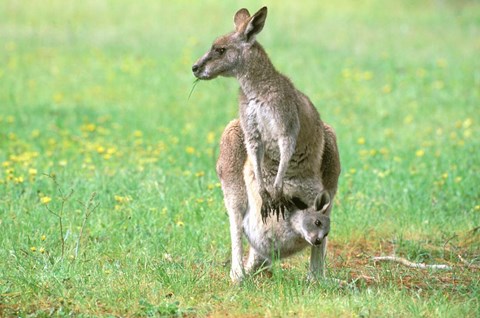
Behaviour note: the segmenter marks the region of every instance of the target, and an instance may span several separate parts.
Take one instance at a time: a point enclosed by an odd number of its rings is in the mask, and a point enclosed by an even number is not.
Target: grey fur
[[[265,222],[269,222],[268,216],[271,211],[278,213],[288,211],[287,205],[289,198],[296,197],[312,207],[318,194],[327,191],[332,202],[335,195],[340,171],[340,163],[335,133],[331,127],[321,121],[320,115],[307,96],[297,90],[288,78],[276,71],[261,45],[255,40],[256,36],[263,28],[267,13],[266,6],[252,16],[244,9],[239,10],[234,17],[235,31],[216,39],[209,51],[195,63],[192,69],[197,78],[207,80],[220,76],[235,77],[240,85],[239,101],[240,105],[240,118],[229,123],[223,133],[220,145],[220,155],[216,166],[224,194],[225,203],[230,219],[230,231],[232,243],[232,267],[230,275],[233,281],[240,281],[245,273],[242,260],[243,250],[241,242],[242,234],[242,224],[247,213],[260,213]],[[325,237],[320,246],[312,246],[310,271],[313,276],[324,276],[324,261],[327,241]],[[253,187],[259,196],[259,200],[252,200],[248,193],[253,192]],[[246,183],[246,177],[252,170],[254,183]],[[325,213],[329,218],[332,206],[330,203]]]

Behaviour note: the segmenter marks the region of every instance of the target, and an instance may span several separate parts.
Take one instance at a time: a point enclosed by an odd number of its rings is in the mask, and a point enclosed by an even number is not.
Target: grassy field
[[[480,4],[476,1],[304,1],[300,2],[254,1],[173,1],[3,1],[0,5],[0,316],[170,316],[429,317],[479,317],[480,305]],[[312,284],[305,282],[309,251],[274,265],[270,273],[249,278],[242,287],[231,286],[228,275],[230,251],[227,217],[214,167],[222,128],[237,115],[237,83],[232,78],[198,83],[189,99],[194,80],[190,67],[209,47],[214,38],[233,29],[232,15],[243,5],[253,11],[265,4],[269,6],[269,18],[259,39],[277,67],[314,101],[324,120],[336,128],[343,169],[333,212],[328,257],[328,276],[350,282],[345,288],[328,281]],[[411,269],[399,264],[372,261],[373,256],[394,254],[419,263],[452,265],[452,271]]]

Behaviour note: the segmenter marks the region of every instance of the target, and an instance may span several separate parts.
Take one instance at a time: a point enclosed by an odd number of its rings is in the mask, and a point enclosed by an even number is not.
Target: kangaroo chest
[[[278,138],[282,132],[281,114],[276,110],[274,106],[270,105],[266,102],[256,99],[249,102],[246,108],[246,114],[245,119],[252,128],[256,129],[261,136],[263,141],[273,139],[278,140]]]
[[[285,121],[278,109],[259,99],[252,99],[242,107],[241,118],[244,127],[244,131],[247,143],[257,143],[261,143],[267,156],[277,161],[280,157],[278,145],[278,140],[280,136],[285,135]]]

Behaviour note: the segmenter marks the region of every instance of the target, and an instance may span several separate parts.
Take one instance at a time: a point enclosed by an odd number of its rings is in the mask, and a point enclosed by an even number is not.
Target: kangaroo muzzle
[[[199,79],[203,79],[202,76],[203,68],[202,64],[199,63],[200,61],[196,63],[192,66],[192,71],[195,77],[197,77]]]
[[[214,78],[214,76],[211,76],[210,71],[207,70],[207,64],[212,60],[210,52],[208,52],[198,60],[192,67],[192,71],[195,77],[201,80],[206,80]]]

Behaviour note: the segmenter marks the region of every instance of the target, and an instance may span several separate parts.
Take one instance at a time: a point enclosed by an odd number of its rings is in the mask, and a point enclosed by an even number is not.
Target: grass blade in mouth
[[[196,86],[200,80],[200,79],[197,78],[193,83],[193,84],[192,88],[190,92],[187,100],[189,101],[192,94]]]

